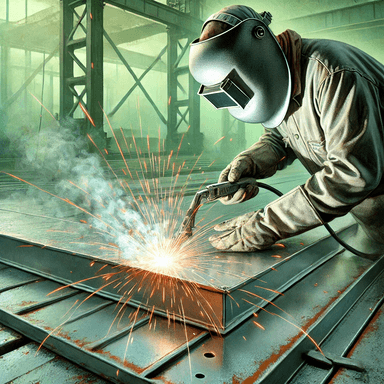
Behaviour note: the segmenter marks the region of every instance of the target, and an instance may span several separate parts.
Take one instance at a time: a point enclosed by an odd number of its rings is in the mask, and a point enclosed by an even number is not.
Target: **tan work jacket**
[[[384,193],[383,173],[384,169],[384,128],[383,124],[384,100],[384,66],[367,54],[356,48],[340,42],[327,40],[302,39],[301,70],[300,83],[301,93],[292,99],[287,115],[279,127],[265,130],[259,141],[242,153],[252,156],[257,168],[257,176],[261,178],[268,177],[291,163],[295,158],[299,159],[312,176],[300,188],[308,205],[308,210],[317,212],[323,221],[329,221],[336,217],[346,214],[368,197],[376,196]],[[276,228],[280,238],[288,237],[304,231],[320,224],[317,219],[304,220],[298,216],[303,214],[303,207],[295,210],[295,193],[291,193],[292,198],[286,197],[277,205],[272,204],[264,210],[265,220]]]

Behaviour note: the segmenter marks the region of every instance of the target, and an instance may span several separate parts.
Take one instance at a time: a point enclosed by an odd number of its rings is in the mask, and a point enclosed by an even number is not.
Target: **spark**
[[[79,105],[82,110],[83,111],[85,115],[93,126],[95,127],[95,124],[92,118],[87,110],[82,104],[83,103],[79,102]]]
[[[224,136],[221,137],[221,138],[216,141],[213,145],[215,145],[221,141],[226,137]]]

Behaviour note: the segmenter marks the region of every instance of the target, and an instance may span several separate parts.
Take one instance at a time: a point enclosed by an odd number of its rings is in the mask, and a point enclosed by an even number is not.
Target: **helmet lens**
[[[248,87],[238,74],[234,68],[221,83],[210,86],[201,85],[198,94],[205,97],[210,102],[218,109],[236,107],[240,107],[244,109],[254,94],[252,90]]]

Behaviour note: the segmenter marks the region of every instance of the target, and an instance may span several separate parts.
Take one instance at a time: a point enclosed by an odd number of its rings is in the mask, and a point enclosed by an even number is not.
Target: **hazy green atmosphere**
[[[56,0],[0,0],[1,84],[1,141],[6,142],[16,142],[29,134],[34,135],[40,130],[48,129],[54,121],[47,110],[54,116],[59,113],[59,70],[60,2]],[[384,61],[382,26],[373,23],[360,26],[359,20],[349,20],[349,29],[326,28],[316,25],[311,16],[332,10],[357,6],[369,2],[360,0],[325,1],[311,0],[279,1],[253,1],[245,3],[258,11],[268,10],[273,14],[272,30],[277,34],[287,28],[294,29],[304,37],[337,39],[355,45],[371,54],[379,60]],[[139,78],[167,43],[167,31],[165,26],[107,5],[104,10],[104,28],[110,34],[139,26],[146,26],[157,31],[150,37],[136,40],[131,36],[128,42],[115,42]],[[120,109],[110,118],[112,125],[115,129],[123,128],[125,133],[133,131],[136,136],[149,134],[150,137],[158,137],[159,129],[161,138],[166,138],[167,128],[160,120],[140,89],[136,87]],[[108,115],[134,83],[133,78],[110,47],[104,43],[104,110]],[[143,84],[162,114],[166,117],[168,104],[166,62],[166,53],[155,67],[144,77]],[[201,106],[201,131],[205,137],[204,146],[207,151],[220,152],[220,144],[212,145],[223,136],[222,128],[223,112],[217,111],[202,99]],[[222,7],[232,3],[204,0],[201,9],[201,18],[204,19]],[[246,146],[252,145],[263,131],[261,125],[247,125],[245,130]],[[231,156],[244,149],[233,140]],[[8,150],[2,149],[2,156],[11,156],[14,144]],[[233,123],[233,127],[228,136],[236,137],[237,125]],[[78,51],[78,58],[85,61],[85,47],[84,52]],[[178,130],[181,134],[188,128],[183,122]],[[188,75],[181,79],[182,86],[187,87]],[[53,52],[53,57],[43,66],[42,62]],[[84,117],[79,108],[73,117]],[[19,90],[28,79],[28,85],[20,92]],[[3,59],[5,54],[8,55],[8,66]],[[181,62],[185,65],[187,61],[187,53]],[[109,127],[105,124],[104,130],[110,135]],[[36,99],[40,100],[46,109],[42,108]],[[338,18],[337,12],[328,17]],[[117,150],[112,146],[111,150]]]

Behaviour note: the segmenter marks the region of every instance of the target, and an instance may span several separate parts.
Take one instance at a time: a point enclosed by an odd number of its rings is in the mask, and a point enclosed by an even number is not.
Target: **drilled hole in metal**
[[[211,352],[208,352],[204,353],[204,356],[207,358],[214,358],[215,356],[215,354]]]
[[[205,375],[201,373],[197,373],[195,376],[196,378],[201,379],[205,378]]]

